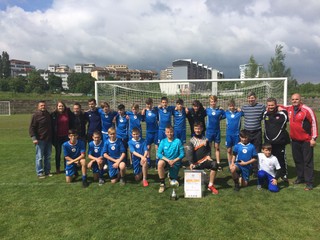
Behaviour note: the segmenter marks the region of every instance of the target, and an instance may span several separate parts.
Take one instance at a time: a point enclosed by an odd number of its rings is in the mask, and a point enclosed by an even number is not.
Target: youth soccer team
[[[166,186],[166,175],[169,179],[179,180],[179,170],[184,166],[188,166],[191,170],[206,169],[210,170],[208,189],[213,194],[219,193],[214,184],[215,179],[218,171],[222,171],[220,155],[220,144],[221,140],[220,121],[226,118],[226,141],[228,165],[235,185],[234,190],[239,191],[241,187],[247,186],[251,175],[253,163],[260,161],[259,168],[260,175],[258,183],[259,189],[265,179],[270,191],[275,192],[279,191],[277,180],[280,176],[280,165],[276,157],[271,154],[272,144],[262,144],[262,153],[258,153],[255,146],[249,142],[249,133],[245,130],[241,130],[241,119],[244,114],[232,98],[228,103],[228,109],[224,110],[218,104],[218,98],[213,95],[209,97],[209,106],[205,109],[200,101],[194,100],[191,108],[185,107],[182,99],[178,99],[175,106],[168,106],[168,97],[162,97],[158,106],[154,106],[152,97],[145,100],[145,107],[140,111],[139,104],[133,104],[130,110],[126,111],[125,106],[120,104],[117,111],[111,110],[109,104],[104,102],[97,109],[95,99],[88,100],[89,108],[87,113],[88,131],[88,139],[80,137],[75,127],[68,130],[68,140],[62,144],[65,163],[66,182],[70,184],[78,175],[78,169],[81,167],[83,187],[88,187],[87,176],[87,169],[92,169],[93,179],[100,185],[104,185],[106,172],[112,184],[118,182],[122,185],[126,184],[126,169],[131,166],[136,181],[141,182],[143,187],[148,187],[148,169],[154,166],[157,170],[160,184],[159,193],[165,192]],[[190,141],[186,144],[186,118],[190,124],[191,136]],[[145,140],[142,136],[142,129],[141,124],[144,120],[146,127]],[[155,147],[155,156],[151,156],[151,146]],[[211,157],[211,150],[213,146],[215,159]],[[86,161],[86,148],[88,148],[87,155],[89,162]],[[93,117],[96,111],[100,117]],[[261,173],[266,173],[262,177]]]

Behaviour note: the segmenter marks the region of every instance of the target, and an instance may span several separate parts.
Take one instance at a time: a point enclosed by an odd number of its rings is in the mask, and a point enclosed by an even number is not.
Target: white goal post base
[[[11,110],[10,101],[0,101],[0,116],[10,116],[11,114]]]

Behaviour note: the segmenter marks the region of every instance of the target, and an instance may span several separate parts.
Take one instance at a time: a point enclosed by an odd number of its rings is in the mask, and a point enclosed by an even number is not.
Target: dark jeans
[[[314,151],[313,147],[310,146],[310,142],[298,141],[292,140],[292,155],[295,163],[297,176],[298,179],[303,181],[303,180],[307,183],[312,184],[313,182],[314,168],[314,161],[313,159]]]
[[[60,170],[61,162],[60,164],[61,160],[62,146],[62,144],[65,142],[69,140],[68,136],[65,136],[61,137],[57,137],[56,141],[55,142],[55,158],[56,170]],[[64,169],[65,167],[65,160],[64,162]]]

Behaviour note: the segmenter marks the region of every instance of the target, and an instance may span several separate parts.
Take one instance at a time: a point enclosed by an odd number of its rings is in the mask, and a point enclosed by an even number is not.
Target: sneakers
[[[143,180],[142,183],[143,187],[147,187],[149,184],[147,180]]]
[[[103,167],[103,170],[107,171],[106,170],[108,169],[108,165],[106,163]]]
[[[163,184],[160,184],[159,193],[163,193],[165,190],[165,184],[161,183]]]
[[[213,193],[211,194],[218,194],[219,192],[213,185],[212,186],[208,186],[208,190],[211,192]]]
[[[82,186],[83,188],[87,188],[89,185],[87,181],[88,180],[82,180]]]
[[[306,191],[313,190],[313,185],[311,184],[306,184],[305,188],[303,189]]]
[[[42,173],[39,173],[38,175],[38,179],[44,179],[45,177],[46,176]]]
[[[119,180],[120,185],[124,186],[126,183],[124,179],[125,178],[120,178],[120,182]]]
[[[50,173],[46,173],[45,176],[48,177],[52,177],[54,175],[52,174],[49,172]]]
[[[281,176],[282,181],[286,183],[289,183],[289,181],[286,175],[282,177]]]
[[[238,184],[236,184],[234,188],[234,191],[238,192],[239,190],[240,192],[240,185]]]
[[[106,181],[102,178],[99,178],[99,184],[98,182],[99,186],[102,186],[105,182]]]
[[[257,185],[257,190],[261,190],[262,186],[261,185]]]

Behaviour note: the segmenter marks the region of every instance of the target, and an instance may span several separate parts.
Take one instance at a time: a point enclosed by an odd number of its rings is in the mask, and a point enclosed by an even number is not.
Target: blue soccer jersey
[[[247,162],[253,158],[257,158],[257,153],[254,145],[250,143],[246,144],[246,145],[240,142],[234,146],[233,154],[237,157],[236,158],[235,162],[240,161],[240,160],[246,162]],[[250,165],[241,166],[244,167],[249,168],[251,167],[251,163]]]
[[[129,130],[128,132],[129,136],[127,137],[131,138],[132,134],[132,129],[136,127],[137,128],[138,128],[140,132],[140,136],[142,136],[142,133],[141,122],[143,118],[141,114],[134,114],[133,112],[129,111],[128,113],[127,111],[128,118],[129,116]]]
[[[230,112],[232,111],[228,110],[225,112],[226,118],[226,135],[239,135],[240,130],[241,126],[241,117],[243,116],[243,112],[241,110],[240,112],[238,111]]]
[[[158,109],[156,108],[154,108],[150,110],[145,110],[145,113],[144,120],[146,123],[146,132],[157,132],[159,128],[158,121]]]
[[[75,159],[81,155],[82,153],[85,154],[85,143],[81,140],[78,139],[76,143],[74,145],[67,141],[64,143],[63,144],[63,149],[64,155],[65,157],[69,157],[73,159]]]
[[[96,145],[94,142],[95,141],[91,141],[90,143],[89,141],[88,148],[88,155],[92,155],[93,157],[98,158],[102,156],[103,156],[103,148],[104,146],[103,141],[100,141],[100,143]]]
[[[116,134],[117,138],[124,139],[128,139],[128,131],[129,121],[126,116],[128,115],[124,115],[122,117],[119,113],[116,118]]]
[[[226,116],[225,117],[225,112],[223,109],[215,108],[210,108],[210,107],[206,109],[207,121],[206,127],[206,131],[211,133],[220,131],[220,120],[224,119]]]
[[[111,157],[115,159],[121,158],[120,157],[122,153],[126,153],[126,151],[122,142],[120,139],[116,139],[115,141],[111,141],[109,138],[105,143],[103,149],[103,154],[105,153],[109,155]]]
[[[87,133],[88,135],[92,135],[94,131],[99,130],[97,131],[101,131],[101,118],[98,109],[97,109],[94,111],[90,110],[86,112],[85,111],[85,116],[86,120],[88,123]]]
[[[183,109],[179,111],[180,110],[175,110],[173,111],[174,121],[174,129],[186,130],[186,113],[184,107]]]
[[[98,110],[100,115],[102,127],[102,131],[103,133],[107,133],[109,128],[113,126],[114,126],[113,121],[114,118],[117,114],[118,113],[114,111],[110,111],[107,113],[104,112],[103,109],[99,108]]]
[[[169,106],[166,108],[161,108],[163,107],[158,108],[158,114],[159,124],[159,128],[160,130],[164,130],[168,125],[172,125],[171,117],[175,108],[174,106]]]
[[[132,155],[132,163],[134,171],[135,176],[136,175],[141,173],[141,166],[140,164],[141,158],[138,157],[133,154],[133,152],[140,153],[138,154],[144,155],[147,150],[148,150],[147,146],[147,142],[144,139],[140,138],[137,140],[136,140],[132,138],[128,143],[130,151],[130,152]]]

